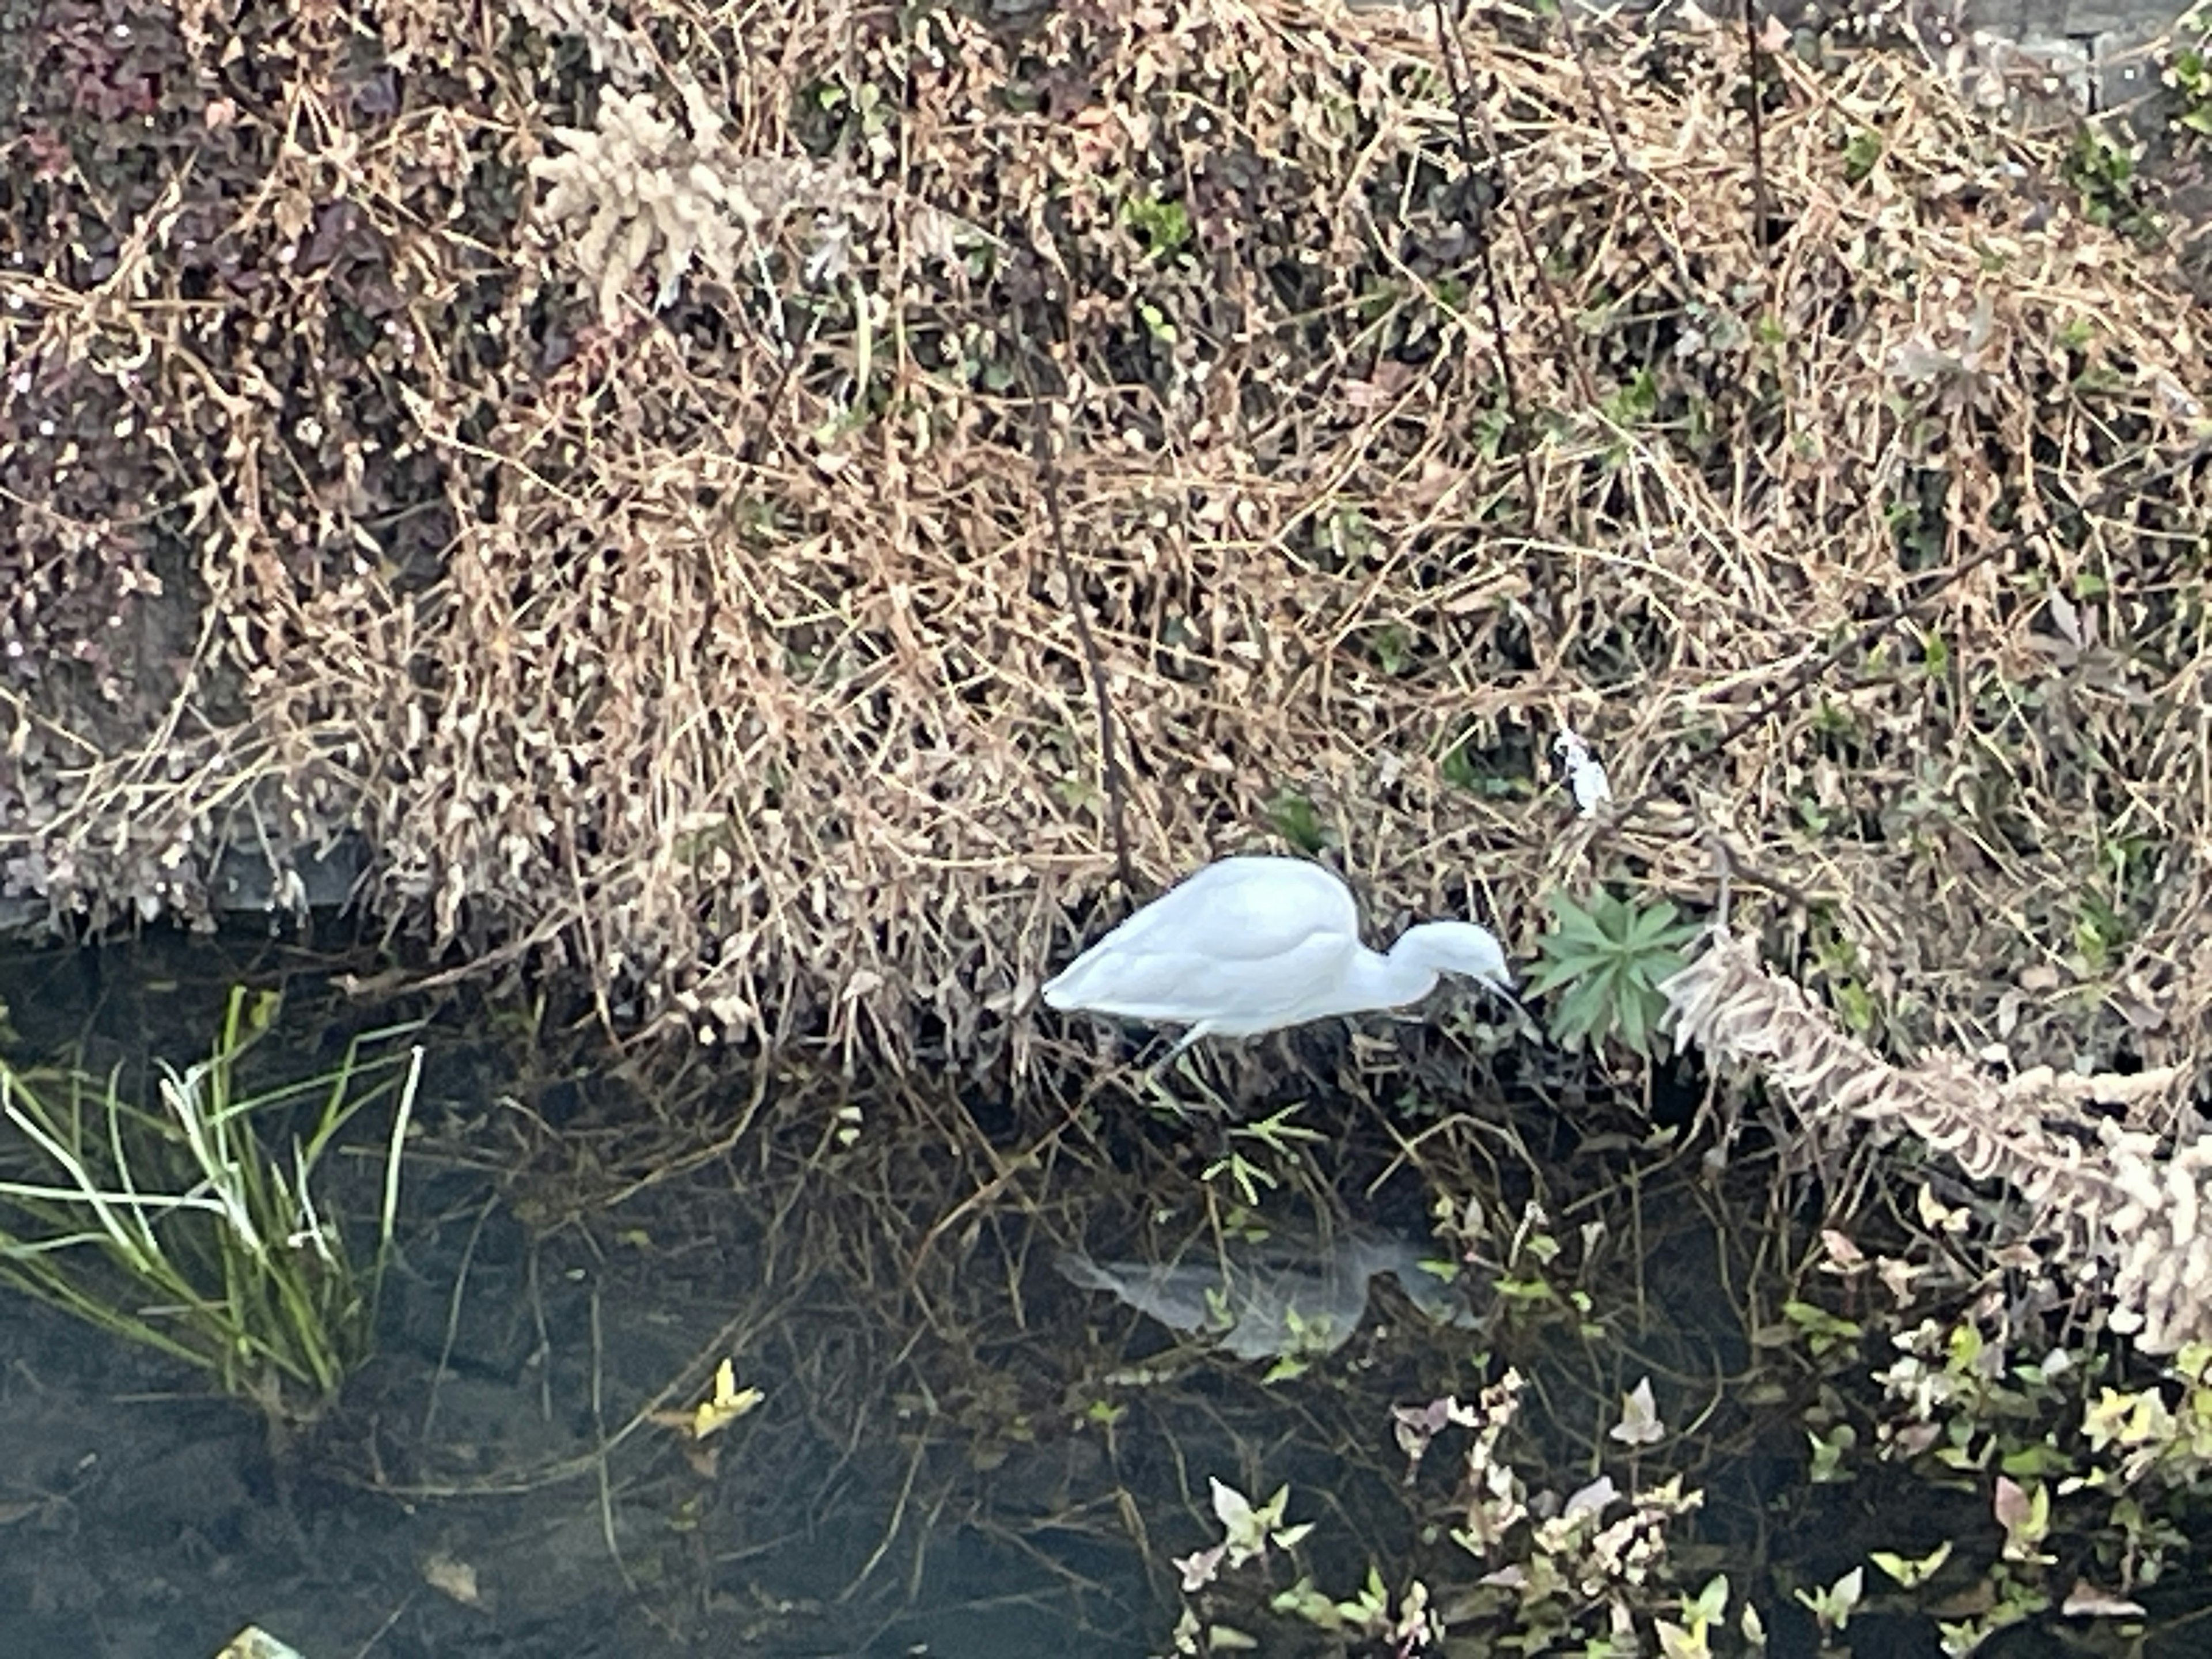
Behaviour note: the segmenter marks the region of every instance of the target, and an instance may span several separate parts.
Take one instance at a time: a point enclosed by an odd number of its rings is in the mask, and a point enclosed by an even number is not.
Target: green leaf
[[[1307,796],[1285,789],[1268,802],[1264,811],[1271,827],[1299,850],[1310,855],[1320,854],[1329,840],[1315,805]]]
[[[1557,919],[1556,936],[1563,940],[1587,946],[1601,952],[1612,951],[1617,941],[1602,927],[1597,916],[1578,909],[1555,906]]]
[[[1648,1042],[1646,1028],[1646,1013],[1641,996],[1632,993],[1619,999],[1616,1009],[1616,1023],[1621,1040],[1632,1049],[1648,1057]]]
[[[1606,1001],[1601,983],[1589,980],[1576,986],[1562,1002],[1555,1033],[1570,1045],[1592,1037],[1606,1012]]]
[[[1530,994],[1540,995],[1583,978],[1589,969],[1582,958],[1559,957],[1540,962],[1528,972],[1524,988]]]
[[[1570,1048],[1587,1042],[1595,1048],[1613,1040],[1647,1060],[1652,1058],[1667,1004],[1660,985],[1685,965],[1681,948],[1698,935],[1702,924],[1684,920],[1677,906],[1666,899],[1643,906],[1601,888],[1584,902],[1558,890],[1546,896],[1554,922],[1526,980],[1530,995],[1557,999],[1547,1015],[1553,1038]]]

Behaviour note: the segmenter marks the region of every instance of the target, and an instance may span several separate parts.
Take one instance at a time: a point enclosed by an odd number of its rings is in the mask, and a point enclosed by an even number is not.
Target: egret
[[[1237,855],[1207,865],[1122,922],[1042,988],[1048,1006],[1189,1026],[1167,1059],[1204,1036],[1257,1035],[1332,1016],[1405,1006],[1428,995],[1443,972],[1459,973],[1510,997],[1513,983],[1500,944],[1486,928],[1464,921],[1429,922],[1408,928],[1385,955],[1362,945],[1357,903],[1341,878],[1317,864],[1287,857]]]

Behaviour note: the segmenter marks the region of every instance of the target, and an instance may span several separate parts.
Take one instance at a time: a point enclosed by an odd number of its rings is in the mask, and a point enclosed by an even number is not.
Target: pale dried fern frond
[[[1765,969],[1752,943],[1721,930],[1704,953],[1664,984],[1679,1043],[1700,1047],[1715,1063],[1757,1070],[1808,1121],[1848,1115],[1885,1134],[1911,1132],[1953,1159],[1971,1179],[2005,1181],[2035,1206],[2039,1226],[2085,1252],[2110,1285],[2115,1330],[2136,1333],[2146,1350],[2168,1353],[2193,1340],[2212,1340],[2212,1239],[2203,1229],[2212,1136],[2165,1152],[2160,1137],[2083,1113],[2085,1105],[2129,1107],[2164,1096],[2184,1072],[2172,1066],[2131,1074],[2063,1075],[2041,1066],[2001,1083],[1950,1054],[1899,1069],[1840,1030],[1800,987]]]
[[[514,10],[525,21],[544,34],[568,34],[583,40],[594,71],[609,75],[620,85],[630,88],[642,84],[650,71],[653,55],[649,44],[636,31],[611,17],[592,0],[515,0]]]
[[[651,92],[606,94],[592,131],[562,127],[551,130],[566,153],[533,160],[530,171],[550,185],[544,211],[556,223],[583,222],[582,233],[567,246],[570,258],[595,288],[602,321],[611,328],[619,320],[623,291],[658,249],[656,309],[670,303],[695,260],[724,284],[734,283],[738,255],[793,209],[810,208],[828,220],[820,234],[842,234],[841,216],[862,204],[866,194],[837,169],[805,161],[744,155],[724,140],[722,119],[695,82],[680,85],[685,107],[684,124],[663,117]]]

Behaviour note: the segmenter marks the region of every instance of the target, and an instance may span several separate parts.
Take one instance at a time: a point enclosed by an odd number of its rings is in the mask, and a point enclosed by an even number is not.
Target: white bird
[[[1238,855],[1209,864],[1126,920],[1042,988],[1048,1006],[1190,1026],[1168,1059],[1205,1036],[1253,1036],[1334,1015],[1404,1006],[1428,995],[1443,971],[1462,974],[1510,996],[1513,983],[1501,946],[1488,930],[1465,921],[1431,922],[1408,928],[1385,955],[1362,945],[1356,900],[1340,878],[1319,865],[1295,858]]]

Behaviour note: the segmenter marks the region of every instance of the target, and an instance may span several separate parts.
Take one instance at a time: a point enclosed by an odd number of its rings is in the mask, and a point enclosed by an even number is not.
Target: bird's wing
[[[1173,1021],[1193,1020],[1201,1016],[1191,1007],[1194,988],[1211,984],[1220,966],[1216,959],[1200,952],[1159,945],[1106,950],[1116,941],[1110,936],[1081,957],[1042,988],[1047,1006],[1062,1009],[1084,1008],[1132,1018]]]
[[[1199,1018],[1224,981],[1271,969],[1270,983],[1288,969],[1308,974],[1358,943],[1358,911],[1347,889],[1320,866],[1291,859],[1240,858],[1211,864],[1121,923],[1042,988],[1048,1006],[1081,1007],[1130,1017],[1171,1020]]]
[[[1320,934],[1358,940],[1358,911],[1349,892],[1335,877],[1318,865],[1286,858],[1228,858],[1206,866],[1116,927],[1096,949],[1109,945],[1187,950],[1224,962],[1266,960],[1292,953]]]
[[[1225,858],[1147,905],[1079,957],[1044,988],[1044,1003],[1054,1009],[1088,1009],[1136,1020],[1193,1020],[1212,1029],[1236,1029],[1220,1016],[1240,1013],[1233,1003],[1259,994],[1267,1004],[1267,1021],[1244,1029],[1270,1030],[1273,1006],[1291,988],[1333,978],[1341,957],[1358,947],[1358,907],[1330,872],[1293,858]]]

